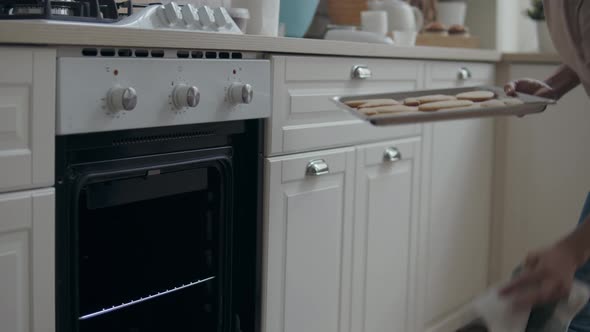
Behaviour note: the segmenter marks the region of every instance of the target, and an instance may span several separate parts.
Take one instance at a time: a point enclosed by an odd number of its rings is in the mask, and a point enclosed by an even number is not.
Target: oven
[[[64,58],[58,60],[58,133],[56,144],[56,264],[57,332],[152,332],[161,331],[246,332],[259,330],[261,200],[263,123],[264,113],[269,110],[267,60],[213,61],[188,62],[174,59],[126,62],[121,59]],[[75,72],[98,73],[97,67],[109,73],[90,83],[69,80]],[[70,84],[80,84],[83,97],[68,94]],[[156,81],[143,81],[147,69],[143,66],[149,66]],[[220,78],[202,75],[215,69],[220,70]],[[133,110],[125,99],[131,93]],[[240,84],[242,95],[235,92],[235,84]],[[96,84],[106,86],[97,93]],[[250,77],[252,84],[244,83]]]

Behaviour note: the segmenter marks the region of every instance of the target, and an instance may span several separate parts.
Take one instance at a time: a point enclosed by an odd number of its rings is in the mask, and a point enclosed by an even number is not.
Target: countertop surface
[[[503,54],[494,50],[485,50],[435,47],[406,47],[389,45],[308,39],[226,34],[176,30],[152,30],[100,24],[38,20],[0,20],[0,44],[56,46],[96,46],[129,47],[227,50],[247,51],[279,54],[344,56],[361,57],[419,59],[492,62],[559,63],[561,59],[555,54],[517,53]]]
[[[506,62],[517,63],[537,63],[541,64],[546,63],[561,63],[561,60],[558,54],[542,53],[504,53],[502,56],[502,61]]]
[[[496,62],[501,59],[501,54],[493,50],[486,50],[428,47],[405,47],[377,44],[290,38],[212,33],[176,30],[151,30],[100,24],[86,24],[39,20],[0,21],[0,44],[41,45],[111,46],[116,47],[144,47],[249,51],[256,52],[310,55],[353,56],[360,57],[421,59]]]

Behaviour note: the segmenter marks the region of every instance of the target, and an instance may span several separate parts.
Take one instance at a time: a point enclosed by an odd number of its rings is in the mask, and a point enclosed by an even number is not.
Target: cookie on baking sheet
[[[506,105],[503,101],[496,99],[492,99],[483,102],[477,103],[482,107],[488,108],[493,107],[505,107]]]
[[[451,100],[455,100],[458,99],[454,96],[440,94],[437,94],[433,95],[427,95],[423,96],[406,98],[403,103],[407,106],[418,106],[424,104]]]
[[[372,100],[359,106],[359,108],[369,108],[385,106],[399,105],[401,104],[397,101],[393,99],[375,99],[377,100]]]
[[[399,102],[393,99],[365,99],[363,100],[356,100],[345,102],[346,105],[350,107],[357,108],[362,108],[375,107],[392,105],[396,105],[400,104]]]
[[[364,115],[369,116],[377,115],[378,113],[376,109],[377,108],[366,108],[364,109],[359,109],[358,112]]]
[[[521,105],[525,103],[521,100],[517,98],[503,98],[498,100],[502,101],[506,106],[510,106]]]
[[[469,100],[475,102],[480,102],[489,100],[494,98],[495,97],[495,93],[490,91],[480,90],[482,91],[471,91],[457,94],[456,97],[460,100]]]
[[[414,112],[418,111],[418,107],[413,107],[402,105],[391,105],[389,106],[384,106],[369,108],[363,108],[358,111],[363,112],[374,112],[377,114],[386,114],[397,113]]]
[[[436,111],[444,109],[457,108],[471,106],[474,104],[472,101],[466,100],[447,100],[445,101],[435,102],[431,103],[423,104],[419,106],[419,110],[427,112],[430,111]]]

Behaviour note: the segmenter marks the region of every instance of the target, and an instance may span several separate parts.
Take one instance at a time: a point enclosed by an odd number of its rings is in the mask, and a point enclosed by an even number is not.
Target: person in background
[[[516,306],[523,309],[560,300],[569,294],[574,278],[590,284],[590,194],[588,194],[577,228],[571,233],[550,247],[528,255],[524,263],[524,272],[517,277],[506,287],[500,291],[502,296],[514,296]],[[504,88],[510,96],[518,92],[553,98],[558,100],[581,83],[590,97],[590,0],[543,0],[545,15],[552,39],[563,63],[555,73],[544,81],[529,79],[521,79],[508,83]],[[590,304],[587,304],[571,324],[569,332],[590,332]],[[555,222],[564,222],[557,219]]]

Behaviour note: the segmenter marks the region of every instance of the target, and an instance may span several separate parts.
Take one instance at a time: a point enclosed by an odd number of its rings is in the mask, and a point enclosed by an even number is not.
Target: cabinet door
[[[463,323],[463,310],[477,294],[488,287],[491,223],[494,132],[494,119],[472,119],[442,122],[426,125],[424,139],[426,145],[424,163],[425,167],[423,211],[423,226],[421,230],[421,238],[420,277],[421,324],[426,331],[453,331]],[[428,64],[427,88],[443,88],[494,83],[493,65],[484,64],[435,63]],[[471,74],[471,79],[458,81],[456,72],[461,68],[466,68]]]
[[[354,149],[350,148],[266,159],[265,235],[264,242],[263,332],[348,332],[351,265],[351,237],[354,178]],[[313,161],[317,162],[316,175],[308,172]]]
[[[2,331],[13,332],[55,332],[54,284],[54,193],[52,188],[38,191],[0,195],[0,322],[2,322]]]
[[[52,185],[54,173],[55,97],[55,76],[56,58],[55,51],[51,50],[12,48],[0,48],[0,107],[0,170],[0,192],[18,189],[38,187]]]
[[[353,269],[352,326],[351,331],[366,332],[399,331],[414,331],[413,316],[415,293],[415,266],[416,240],[418,221],[418,204],[420,157],[420,138],[403,140],[368,145],[357,148],[354,236],[353,244],[354,250]]]

